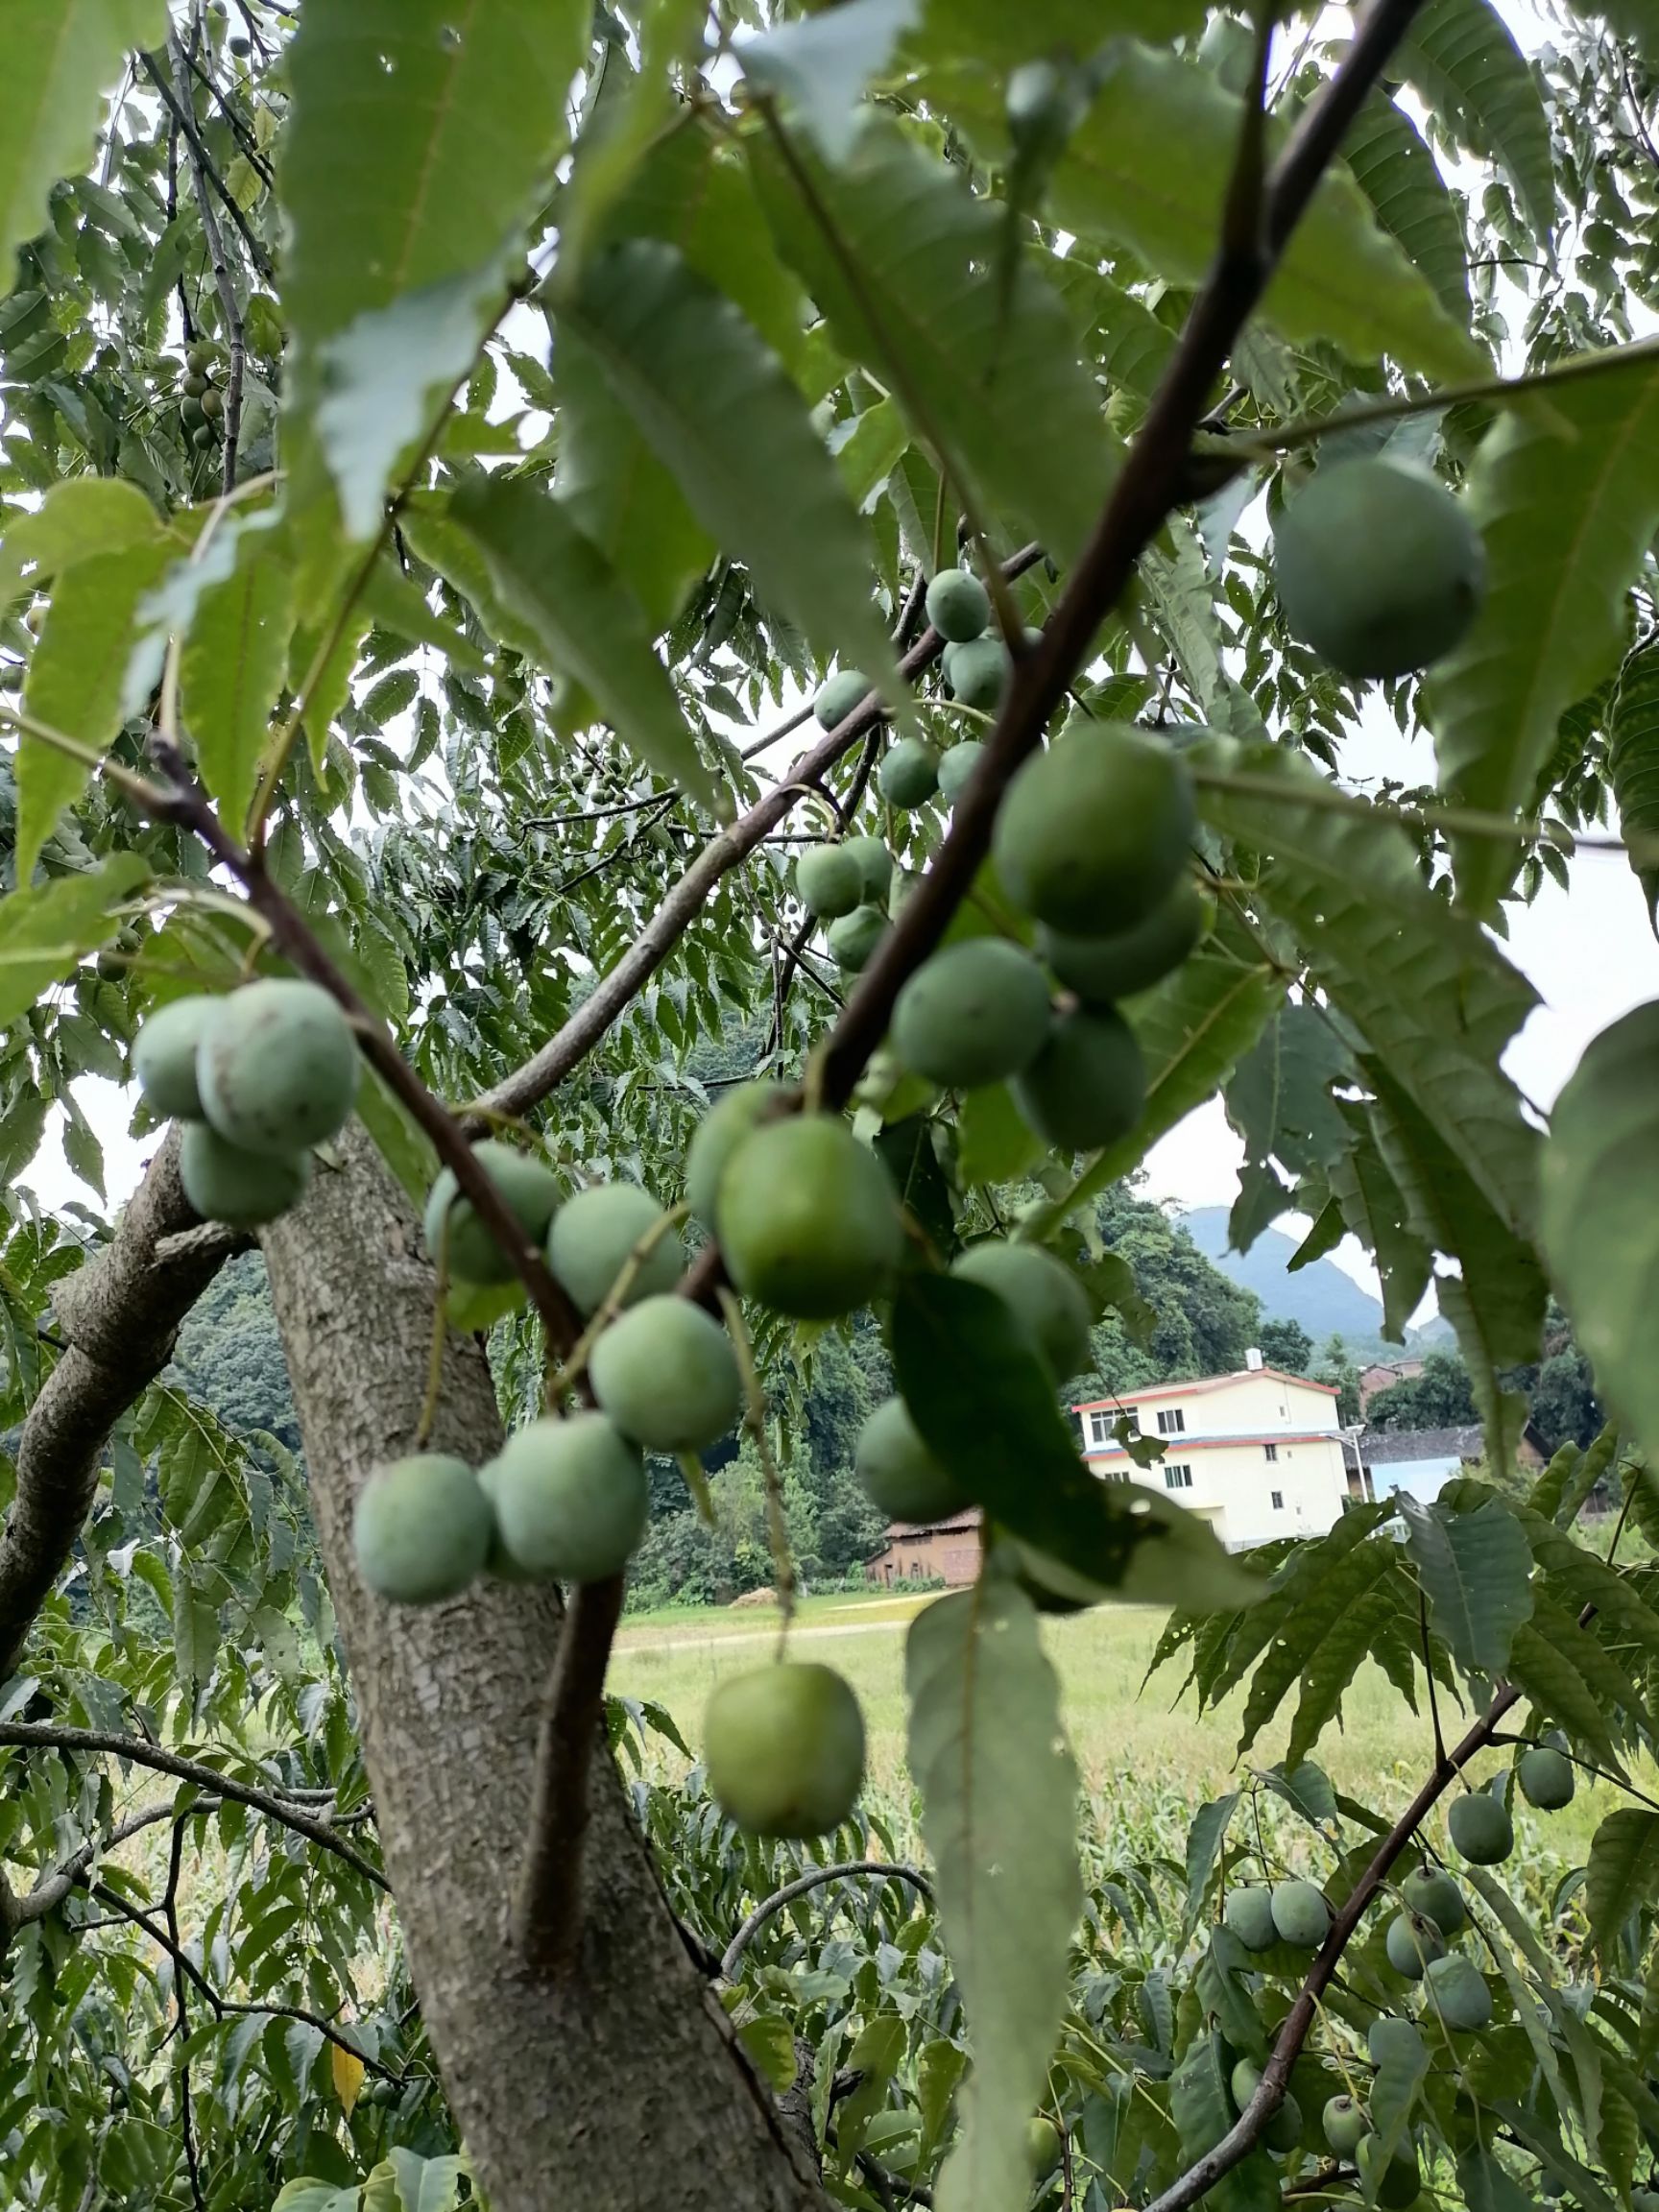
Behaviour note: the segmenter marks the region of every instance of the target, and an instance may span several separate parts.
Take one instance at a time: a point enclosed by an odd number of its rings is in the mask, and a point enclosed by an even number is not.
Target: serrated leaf
[[[180,694],[182,713],[202,781],[233,828],[243,820],[252,797],[272,710],[283,684],[292,631],[294,574],[284,542],[268,535],[245,532],[238,541],[234,569],[228,579],[204,593],[195,611],[180,656]]]
[[[1295,1176],[1343,1152],[1349,1142],[1349,1127],[1332,1094],[1332,1086],[1352,1079],[1352,1058],[1321,1010],[1308,1003],[1285,1003],[1278,1008],[1255,1045],[1240,1059],[1223,1094],[1228,1119],[1243,1142],[1248,1160],[1276,1159]]]
[[[1078,359],[1068,312],[1022,249],[1002,263],[1004,213],[974,195],[959,167],[931,157],[891,126],[872,123],[845,166],[835,172],[809,162],[812,193],[834,228],[832,244],[775,150],[757,151],[755,170],[779,246],[817,301],[842,351],[868,366],[893,397],[924,445],[938,444],[982,505],[1016,521],[1064,563],[1076,554],[1097,517],[1115,467],[1094,385]],[[844,252],[857,265],[856,284],[848,276]]]
[[[1033,1351],[1011,1325],[1008,1310],[994,1294],[959,1278],[923,1273],[905,1279],[893,1307],[892,1338],[897,1379],[912,1416],[931,1449],[998,1524],[1099,1588],[1130,1601],[1177,1602],[1194,1613],[1251,1603],[1262,1584],[1225,1552],[1207,1524],[1151,1490],[1098,1480],[1077,1453],[1075,1434],[1056,1408],[1052,1381]]]
[[[1342,1699],[1392,1621],[1395,1606],[1392,1594],[1373,1588],[1358,1599],[1333,1626],[1303,1671],[1298,1703],[1286,1743],[1286,1764],[1294,1769],[1316,1747],[1325,1728],[1341,1715]],[[1384,1562],[1378,1572],[1377,1579],[1393,1571],[1391,1562]]]
[[[457,491],[451,514],[481,548],[497,596],[539,637],[541,661],[552,671],[568,673],[585,686],[624,743],[658,773],[709,807],[715,791],[638,606],[598,547],[586,538],[560,502],[525,480],[493,478]]]
[[[1334,1632],[1349,1611],[1389,1571],[1391,1548],[1380,1542],[1332,1548],[1327,1539],[1320,1547],[1326,1566],[1315,1583],[1299,1583],[1295,1602],[1283,1608],[1252,1678],[1235,1755],[1242,1757],[1273,1719],[1291,1687],[1316,1663],[1326,1639]]]
[[[1532,1616],[1532,1553],[1518,1520],[1498,1499],[1490,1500],[1472,1512],[1449,1513],[1402,1493],[1399,1502],[1407,1528],[1406,1544],[1429,1600],[1433,1626],[1466,1671],[1495,1679],[1504,1671],[1515,1631]]]
[[[1189,1830],[1186,1850],[1187,1895],[1185,1930],[1188,1938],[1196,1925],[1226,1833],[1242,1796],[1235,1791],[1200,1807]]]
[[[1632,846],[1629,861],[1646,894],[1650,920],[1659,927],[1659,644],[1650,644],[1630,656],[1622,668],[1609,715],[1609,766],[1615,805],[1623,835]]]
[[[1659,520],[1659,353],[1602,356],[1596,372],[1551,387],[1547,407],[1507,409],[1476,451],[1464,495],[1467,510],[1483,534],[1488,570],[1486,597],[1472,629],[1429,682],[1425,713],[1434,733],[1441,788],[1464,805],[1507,815],[1528,803],[1563,714],[1615,666],[1625,640],[1625,597]],[[1503,841],[1453,836],[1459,902],[1480,914],[1492,907],[1513,876],[1519,850]]]
[[[1346,1109],[1350,1131],[1349,1149],[1326,1163],[1324,1174],[1338,1214],[1332,1249],[1345,1227],[1373,1254],[1378,1268],[1383,1302],[1383,1335],[1404,1343],[1406,1327],[1420,1305],[1431,1274],[1431,1246],[1410,1227],[1406,1197],[1382,1160],[1369,1118],[1361,1108]]]
[[[1169,2079],[1169,2106],[1179,2137],[1182,2164],[1190,2166],[1215,2146],[1230,2129],[1235,2116],[1229,2091],[1225,2047],[1219,2032],[1205,2027],[1193,2037]],[[1208,2189],[1205,2197],[1219,2212],[1274,2212],[1280,2200],[1277,2179],[1265,2152],[1258,2149]]]
[[[1556,1102],[1544,1156],[1540,1236],[1558,1292],[1572,1315],[1577,1339],[1594,1366],[1599,1391],[1649,1457],[1659,1452],[1659,1098],[1651,1077],[1659,1048],[1659,1001],[1635,1009],[1592,1041]]]
[[[836,652],[891,688],[899,684],[885,632],[875,613],[865,538],[830,456],[812,426],[804,401],[780,364],[735,307],[694,274],[675,248],[640,239],[592,256],[573,296],[560,296],[557,318],[597,355],[645,439],[673,474],[701,526],[754,572],[757,588],[828,657]]]
[[[37,509],[8,517],[0,546],[0,604],[9,603],[26,585],[36,589],[78,562],[95,555],[113,553],[154,539],[159,526],[156,511],[138,488],[118,478],[84,476],[54,484]]]
[[[1426,2043],[1419,2037],[1413,2049],[1404,2050],[1405,2037],[1390,2038],[1384,2059],[1373,2075],[1368,2108],[1383,2159],[1405,2140],[1410,2115],[1430,2073],[1430,2054]]]
[[[1369,97],[1342,141],[1341,155],[1384,227],[1429,280],[1448,313],[1466,327],[1471,310],[1462,225],[1433,156],[1408,117],[1381,90]]]
[[[1048,280],[1070,309],[1085,353],[1094,360],[1111,384],[1149,401],[1155,396],[1178,337],[1138,297],[1116,284],[1081,256],[1057,260],[1045,271]]]
[[[1597,1695],[1576,1663],[1579,1653],[1570,1646],[1563,1646],[1529,1623],[1517,1629],[1510,1654],[1508,1676],[1544,1715],[1566,1729],[1575,1740],[1591,1747],[1599,1763],[1617,1774],[1623,1772],[1623,1764],[1613,1743]],[[1587,1651],[1598,1650],[1592,1640],[1575,1632]]]
[[[114,85],[129,49],[159,43],[168,19],[162,0],[13,0],[6,14],[6,67],[0,78],[0,290],[10,290],[14,280],[16,249],[45,226],[48,188],[60,178],[78,174],[91,162],[105,97]]]
[[[1508,2175],[1493,2154],[1477,2147],[1467,2151],[1457,2160],[1456,2172],[1459,2194],[1469,2212],[1534,2212],[1534,2198]]]
[[[899,39],[919,15],[922,0],[843,0],[843,4],[815,16],[779,22],[759,36],[740,38],[734,50],[747,79],[757,90],[781,98],[787,111],[805,125],[825,156],[833,163],[845,160],[858,132],[861,96],[867,82],[887,68]]]
[[[1606,1960],[1611,1958],[1626,1918],[1638,1906],[1650,1901],[1659,1890],[1659,1814],[1633,1805],[1617,1810],[1603,1819],[1592,1839],[1584,1892],[1591,1941]]]
[[[375,564],[365,586],[359,604],[370,614],[374,628],[415,644],[431,645],[444,654],[452,667],[481,675],[489,668],[486,657],[471,639],[447,620],[433,612],[421,590],[398,567],[389,555]]]
[[[362,2090],[366,2077],[364,2061],[356,2053],[349,2051],[336,2043],[330,2047],[330,2073],[336,2095],[347,2117],[350,2116]]]
[[[911,1624],[906,1643],[909,1762],[923,1799],[922,1832],[933,1865],[942,1926],[968,2019],[974,2064],[960,2101],[961,2131],[937,2185],[936,2201],[946,2212],[998,2212],[1023,2200],[1029,2186],[1025,2125],[1042,2093],[1066,2007],[1070,1941],[1083,1901],[1075,1840],[1077,1775],[1061,1730],[1056,1677],[1042,1648],[1035,1607],[1017,1586],[998,1578],[934,1601]]]
[[[1554,220],[1554,184],[1549,122],[1536,82],[1503,16],[1484,0],[1431,0],[1415,16],[1394,58],[1394,65],[1453,134],[1478,157],[1499,161],[1510,178],[1536,237],[1548,245]]]

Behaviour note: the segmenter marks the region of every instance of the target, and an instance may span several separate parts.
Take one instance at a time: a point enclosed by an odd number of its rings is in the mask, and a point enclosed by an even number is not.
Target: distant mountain
[[[1258,1294],[1266,1317],[1297,1321],[1320,1349],[1334,1333],[1341,1335],[1352,1350],[1364,1354],[1382,1346],[1382,1309],[1380,1302],[1330,1259],[1321,1259],[1291,1274],[1287,1266],[1298,1248],[1298,1239],[1273,1228],[1262,1233],[1244,1256],[1228,1249],[1228,1209],[1211,1206],[1186,1214],[1180,1220],[1201,1251],[1231,1280]],[[1412,1333],[1412,1342],[1436,1339],[1446,1325],[1437,1318],[1420,1334]]]

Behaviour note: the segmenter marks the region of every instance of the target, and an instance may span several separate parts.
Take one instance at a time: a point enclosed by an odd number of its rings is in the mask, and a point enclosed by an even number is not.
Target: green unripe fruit
[[[1404,1901],[1410,1911],[1433,1921],[1445,1936],[1455,1936],[1466,1923],[1469,1916],[1462,1893],[1454,1878],[1442,1870],[1420,1865],[1407,1876],[1401,1887]]]
[[[1356,2163],[1367,2190],[1386,2212],[1403,2212],[1417,2200],[1421,2189],[1421,2178],[1415,2152],[1409,2144],[1398,2147],[1383,2160],[1380,2137],[1367,2133],[1358,2145]]]
[[[877,1407],[862,1426],[855,1447],[855,1472],[872,1501],[889,1520],[920,1524],[943,1518],[962,1509],[970,1502],[954,1478],[930,1453],[902,1399],[895,1395]]]
[[[825,845],[809,848],[799,856],[796,865],[796,887],[803,903],[818,919],[834,920],[852,912],[864,900],[864,873],[857,856],[848,852],[843,845]]]
[[[251,1153],[228,1142],[205,1122],[192,1121],[183,1125],[180,1152],[180,1176],[190,1204],[202,1218],[238,1227],[254,1227],[276,1219],[299,1201],[310,1179],[309,1154]]]
[[[580,1583],[601,1581],[620,1574],[644,1534],[650,1505],[641,1455],[603,1414],[588,1412],[562,1419],[541,1419],[513,1434],[491,1467],[489,1489],[506,1555],[529,1577]]]
[[[211,424],[204,422],[195,428],[191,433],[191,444],[198,452],[206,452],[216,445],[216,434]]]
[[[999,1296],[1058,1385],[1090,1365],[1092,1316],[1086,1292],[1068,1267],[1046,1249],[1031,1243],[988,1239],[967,1248],[952,1264],[951,1273]]]
[[[1518,1763],[1517,1777],[1520,1789],[1529,1804],[1542,1810],[1558,1810],[1569,1804],[1575,1795],[1575,1778],[1571,1762],[1559,1751],[1550,1747],[1534,1747],[1524,1753]]]
[[[1012,899],[1050,927],[1085,936],[1112,935],[1141,925],[1168,898],[1184,872],[1195,818],[1190,778],[1170,747],[1123,725],[1073,720],[1049,749],[1025,762],[1009,784],[994,831],[993,854],[1002,884]]]
[[[1426,2009],[1431,2014],[1437,2013],[1450,2030],[1475,2032],[1489,2026],[1494,2009],[1488,1985],[1470,1960],[1455,1952],[1431,1961],[1426,1969]]]
[[[987,637],[950,648],[944,661],[945,678],[953,697],[961,705],[986,712],[995,712],[1000,706],[1012,666],[1007,651],[998,638]]]
[[[1332,665],[1354,679],[1387,678],[1431,665],[1454,650],[1476,618],[1485,589],[1485,557],[1481,539],[1458,501],[1429,473],[1371,458],[1325,466],[1284,512],[1275,528],[1272,564],[1287,628]]]
[[[450,1599],[465,1590],[485,1566],[493,1536],[493,1510],[472,1471],[462,1460],[444,1455],[423,1453],[382,1466],[371,1476],[356,1503],[353,1528],[355,1558],[363,1581],[379,1596],[397,1604],[424,1604]]]
[[[851,715],[872,688],[869,678],[855,669],[842,670],[828,680],[816,694],[813,704],[813,713],[821,727],[827,731],[834,729]]]
[[[1092,1006],[1110,1004],[1152,986],[1186,961],[1209,930],[1213,912],[1198,885],[1184,877],[1164,901],[1137,926],[1112,936],[1081,937],[1039,926],[1038,949],[1061,983]]]
[[[1630,2200],[1633,2212],[1659,2212],[1659,2189],[1635,2187],[1631,2191]],[[1549,2185],[1551,2176],[1545,2179],[1544,2192],[1546,2196],[1559,2197],[1562,2192],[1558,2180],[1552,2190]]]
[[[1076,1010],[1054,1022],[1039,1053],[1012,1084],[1016,1102],[1027,1124],[1054,1147],[1070,1151],[1095,1149],[1118,1142],[1135,1128],[1144,1108],[1145,1068],[1136,1035],[1117,1013],[1108,1008]]]
[[[1239,2059],[1234,2066],[1231,2072],[1229,2086],[1235,2108],[1240,2111],[1250,2103],[1261,2081],[1261,2069],[1248,2059]]]
[[[1320,1889],[1306,1880],[1290,1880],[1275,1885],[1271,1891],[1271,1910],[1275,1928],[1283,1940],[1304,1951],[1318,1951],[1329,1932],[1331,1919],[1330,1906]]]
[[[1487,1865],[1501,1863],[1510,1855],[1514,1842],[1512,1823],[1505,1808],[1487,1791],[1479,1791],[1459,1797],[1453,1805],[1447,1819],[1452,1841],[1462,1857],[1476,1864]]]
[[[1041,969],[1020,947],[998,937],[976,937],[947,946],[923,964],[902,988],[893,1012],[892,1042],[902,1061],[911,1070],[946,1087],[971,1088],[1000,1081],[1026,1067],[1044,1043],[1050,1025],[1049,990]]]
[[[984,753],[984,744],[974,740],[965,740],[949,747],[940,757],[938,768],[938,783],[940,794],[952,806],[960,797]]]
[[[223,397],[216,389],[209,385],[201,397],[203,410],[208,423],[217,423],[223,416],[224,408]]]
[[[1300,2142],[1304,2125],[1302,2112],[1296,2099],[1287,2090],[1263,2128],[1262,2140],[1270,2151],[1285,2153],[1294,2150]],[[1230,2087],[1236,2109],[1241,2113],[1250,2103],[1261,2083],[1262,2072],[1253,2062],[1243,2058],[1233,2067]]]
[[[1037,2115],[1028,2120],[1026,2133],[1028,2164],[1033,2177],[1040,2180],[1052,2173],[1059,2164],[1062,2153],[1062,2138],[1053,2122],[1045,2115]]]
[[[223,1000],[210,995],[190,995],[157,1007],[145,1021],[132,1046],[132,1071],[147,1101],[157,1116],[196,1121],[204,1117],[197,1071],[200,1046],[209,1025],[216,1020]]]
[[[192,432],[205,425],[205,414],[199,397],[189,393],[187,388],[190,379],[186,378],[186,395],[180,402],[180,419],[186,430]]]
[[[1385,1949],[1390,1963],[1397,1972],[1411,1980],[1420,1979],[1429,1963],[1445,1956],[1445,1943],[1440,1930],[1432,1920],[1402,1911],[1391,1920],[1386,1931]]]
[[[1268,1890],[1260,1885],[1236,1887],[1228,1892],[1223,1911],[1223,1923],[1246,1949],[1255,1952],[1269,1950],[1278,1939]]]
[[[723,1329],[707,1311],[681,1297],[658,1295],[632,1308],[601,1333],[589,1357],[589,1379],[599,1405],[624,1434],[647,1450],[664,1453],[701,1451],[718,1441],[734,1424],[742,1404],[742,1383],[733,1349]]]
[[[37,600],[30,605],[23,617],[24,625],[31,635],[38,637],[44,630],[49,610],[46,602]]]
[[[864,1728],[856,1698],[844,1678],[826,1666],[781,1661],[721,1681],[711,1695],[706,1714],[705,1755],[709,1787],[726,1814],[741,1827],[761,1835],[805,1839],[830,1832],[851,1815],[863,1779]]]
[[[209,389],[209,381],[206,375],[190,370],[182,380],[182,392],[191,397],[201,399]]]
[[[209,343],[195,340],[185,349],[185,366],[190,374],[201,375],[206,373],[215,359],[215,349]]]
[[[228,48],[232,57],[239,60],[247,58],[251,52],[251,39],[246,34],[233,34],[228,39]]]
[[[1413,2022],[1397,2016],[1384,2015],[1373,2022],[1367,2033],[1367,2050],[1373,2065],[1380,2069],[1389,2066],[1398,2071],[1414,2070],[1424,2059],[1425,2048],[1421,2032]]]
[[[860,871],[863,901],[879,905],[884,903],[890,887],[893,868],[892,854],[880,837],[867,835],[845,839],[841,847],[842,851],[855,859]]]
[[[1352,2158],[1365,2136],[1371,2131],[1369,2118],[1364,2106],[1349,2095],[1339,2094],[1330,2099],[1323,2108],[1321,2118],[1322,2130],[1329,2148],[1339,2157]]]
[[[691,1213],[707,1227],[712,1230],[720,1179],[735,1146],[751,1133],[772,1105],[785,1095],[781,1086],[757,1080],[729,1090],[709,1110],[692,1137],[685,1156],[685,1190]]]
[[[735,1149],[721,1179],[716,1209],[717,1228],[728,1269],[740,1291],[787,1315],[810,1319],[835,1318],[865,1304],[882,1289],[902,1255],[902,1226],[897,1195],[884,1165],[837,1118],[805,1113],[763,1125]]]
[[[828,949],[837,967],[847,974],[857,974],[867,965],[887,931],[888,924],[885,914],[874,904],[865,904],[832,924],[825,934]]]
[[[450,1279],[477,1285],[503,1284],[514,1279],[513,1264],[469,1199],[460,1195],[452,1169],[445,1167],[434,1181],[422,1219],[425,1243],[436,1264],[442,1243]],[[546,1238],[561,1193],[557,1179],[544,1165],[496,1140],[486,1140],[473,1146],[474,1157],[498,1191],[506,1208],[530,1240],[539,1245]]]
[[[895,806],[905,810],[923,805],[937,789],[938,752],[920,738],[905,737],[891,746],[882,760],[877,777],[880,793]]]
[[[962,567],[940,569],[927,587],[925,604],[928,621],[946,641],[961,644],[979,638],[990,622],[992,610],[989,596],[977,577]]]
[[[349,1115],[357,1088],[359,1061],[352,1030],[333,997],[314,983],[297,977],[255,981],[229,995],[201,1042],[197,1070],[204,1115],[221,1136],[243,1150],[285,1155],[300,1152],[337,1134]]]
[[[663,1209],[650,1193],[635,1184],[620,1182],[586,1190],[571,1197],[554,1215],[546,1242],[550,1269],[584,1317],[592,1314],[607,1298],[636,1246],[661,1219]],[[678,1233],[671,1227],[661,1232],[635,1272],[620,1303],[630,1307],[645,1296],[671,1293],[684,1272],[686,1255]]]

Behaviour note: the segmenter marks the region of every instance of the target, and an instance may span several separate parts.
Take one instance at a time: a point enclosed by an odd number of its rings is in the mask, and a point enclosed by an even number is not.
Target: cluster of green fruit
[[[298,1201],[309,1180],[311,1148],[339,1132],[351,1109],[358,1078],[358,1054],[350,1026],[333,998],[303,978],[272,978],[251,983],[226,997],[192,995],[163,1004],[145,1022],[132,1049],[133,1072],[153,1111],[184,1123],[179,1167],[186,1196],[202,1218],[250,1228],[274,1220]]]
[[[196,451],[206,452],[220,440],[225,397],[211,377],[218,359],[218,349],[209,341],[195,341],[186,349],[180,410],[182,430]]]
[[[909,977],[895,1005],[891,1043],[903,1067],[950,1090],[1010,1081],[1023,1119],[1047,1143],[1066,1151],[1103,1148],[1129,1134],[1144,1105],[1144,1073],[1139,1045],[1117,1003],[1163,979],[1190,955],[1208,931],[1212,911],[1187,867],[1196,814],[1190,776],[1170,746],[1137,728],[1078,717],[1016,774],[998,810],[992,851],[1002,891],[1036,923],[1035,952],[1009,939],[985,934],[948,944]],[[872,886],[890,878],[891,860],[877,840],[861,838],[809,848],[797,863],[797,889],[810,913],[829,922],[829,949],[842,967],[862,967],[886,926]],[[1051,1001],[1056,983],[1069,997],[1057,1014]]]

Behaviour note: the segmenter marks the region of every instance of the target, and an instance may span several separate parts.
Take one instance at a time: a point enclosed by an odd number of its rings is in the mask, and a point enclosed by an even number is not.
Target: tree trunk
[[[823,2212],[817,2181],[682,1945],[608,1751],[593,1761],[581,1962],[566,1979],[539,1979],[522,1965],[508,1937],[509,1905],[528,1822],[539,1711],[561,1615],[556,1592],[483,1580],[462,1599],[431,1608],[392,1608],[366,1590],[355,1570],[349,1528],[355,1497],[375,1463],[409,1450],[423,1393],[434,1287],[408,1206],[359,1127],[344,1140],[340,1171],[322,1166],[304,1202],[262,1239],[306,1452],[315,1519],[349,1661],[383,1849],[428,2031],[456,2119],[496,2212]],[[450,1335],[433,1445],[479,1463],[498,1448],[501,1432],[488,1366],[476,1340]]]

